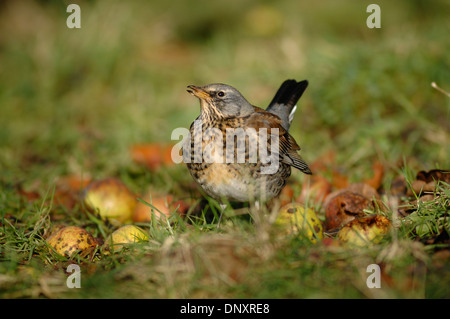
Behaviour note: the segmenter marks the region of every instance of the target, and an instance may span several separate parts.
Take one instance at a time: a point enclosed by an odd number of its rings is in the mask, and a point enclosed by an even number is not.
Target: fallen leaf
[[[68,175],[59,177],[56,183],[58,189],[65,190],[81,191],[91,183],[92,179],[89,175],[84,175],[74,174],[72,175]]]
[[[348,187],[350,184],[348,178],[338,172],[339,171],[333,170],[332,175],[332,186],[338,189],[342,189]]]
[[[132,146],[130,150],[131,158],[137,163],[145,166],[151,170],[158,170],[162,165],[168,166],[173,164],[171,153],[173,145],[163,145],[154,143],[152,144],[141,144]]]
[[[329,168],[333,166],[335,162],[336,154],[334,150],[331,150],[323,154],[314,161],[310,166],[311,171],[315,174],[322,171],[323,172],[327,171]]]
[[[448,271],[444,269],[447,269],[450,259],[450,249],[443,249],[436,251],[433,255],[431,261],[434,267],[439,270],[446,271]],[[450,244],[449,240],[447,241],[447,248]]]
[[[371,186],[375,189],[377,189],[381,186],[383,177],[384,175],[384,167],[380,162],[376,161],[373,165],[373,171],[374,173],[372,178],[364,181],[364,183]]]
[[[73,191],[69,190],[55,190],[55,192],[53,198],[53,202],[55,205],[64,207],[68,210],[70,210],[74,208],[79,201],[79,198],[77,193]]]
[[[427,172],[425,171],[420,171],[417,173],[416,180],[411,183],[411,187],[407,189],[406,194],[408,197],[413,196],[420,196],[424,194],[434,194],[437,190],[437,186],[440,181],[447,183],[450,183],[450,171],[446,170],[441,170],[435,169]]]
[[[425,194],[427,195],[423,195],[416,200],[416,199],[413,200],[408,202],[402,203],[398,210],[401,216],[406,216],[416,211],[419,203],[423,203],[431,201],[435,199],[435,196],[430,194]]]
[[[450,170],[444,170],[434,169],[427,172],[425,171],[419,171],[416,177],[417,180],[426,181],[424,182],[429,183],[435,181],[442,181],[447,183],[450,184]]]
[[[303,184],[302,190],[300,196],[295,200],[298,202],[306,202],[311,200],[316,203],[321,202],[331,193],[332,187],[331,183],[324,177],[320,175],[313,175],[306,180]]]
[[[20,187],[18,187],[17,191],[20,196],[24,197],[27,201],[32,202],[40,198],[40,194],[36,191],[27,191]]]
[[[279,198],[280,202],[280,206],[283,206],[293,201],[294,193],[293,189],[292,188],[288,183],[281,191],[281,192],[278,198]]]
[[[435,181],[428,182],[428,183],[422,180],[416,180],[411,183],[411,188],[408,188],[406,194],[408,197],[413,196],[420,196],[424,194],[425,193],[434,193],[436,189],[436,185]]]
[[[405,195],[408,189],[406,179],[404,176],[405,175],[397,175],[393,180],[391,184],[390,193],[394,196],[400,197]]]

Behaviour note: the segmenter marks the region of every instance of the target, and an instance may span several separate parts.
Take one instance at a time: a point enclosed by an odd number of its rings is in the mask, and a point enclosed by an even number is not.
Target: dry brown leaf
[[[350,183],[347,177],[346,177],[335,170],[333,170],[332,175],[332,186],[338,189],[342,189],[347,187],[351,184]]]
[[[172,157],[171,158],[172,145],[164,145],[153,143],[145,144],[133,145],[130,150],[131,158],[137,163],[145,166],[151,170],[158,170],[162,165],[168,166],[173,164]]]
[[[278,198],[279,198],[280,202],[280,206],[283,206],[293,201],[294,193],[293,189],[292,188],[288,183],[282,190]]]
[[[332,187],[331,183],[322,176],[318,175],[314,175],[309,178],[309,182],[307,181],[304,182],[300,196],[295,200],[298,202],[306,202],[311,200],[314,202],[320,202],[324,200],[331,192]]]
[[[417,174],[416,179],[419,180],[424,181],[428,183],[435,181],[442,181],[447,183],[450,184],[450,170],[444,170],[434,169],[427,172],[425,171],[421,171]]]
[[[406,194],[408,186],[406,180],[406,179],[403,175],[399,175],[395,177],[391,184],[391,187],[390,192],[393,196],[397,196],[398,197],[403,196]]]
[[[364,181],[364,183],[369,185],[373,187],[374,189],[378,189],[381,186],[383,177],[384,175],[384,167],[380,162],[376,161],[373,165],[373,177]]]
[[[322,155],[313,162],[310,166],[311,171],[315,174],[322,171],[322,172],[327,171],[329,167],[332,167],[335,163],[336,154],[335,151],[331,150]]]
[[[72,175],[68,175],[59,177],[56,183],[58,189],[65,190],[81,191],[91,183],[92,179],[89,175],[82,175],[74,174]]]

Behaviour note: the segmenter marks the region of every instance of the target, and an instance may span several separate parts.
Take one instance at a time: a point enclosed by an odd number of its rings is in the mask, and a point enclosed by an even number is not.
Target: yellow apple
[[[135,243],[148,240],[149,238],[148,234],[141,228],[135,225],[125,225],[114,231],[106,240],[104,245],[108,247],[112,247],[113,250],[118,250],[122,249],[124,245],[129,244]]]
[[[117,179],[112,178],[92,182],[85,190],[84,201],[85,205],[91,210],[98,213],[102,217],[116,220],[122,223],[130,221],[137,202],[136,197],[127,187],[124,183]]]
[[[319,239],[323,239],[323,227],[314,210],[310,208],[305,209],[304,204],[298,203],[290,203],[283,206],[280,210],[276,219],[275,224],[281,226],[285,229],[288,234],[294,234],[301,233],[315,243]]]
[[[84,229],[79,227],[73,226],[68,226],[59,230],[48,238],[47,239],[47,243],[55,249],[59,254],[69,256],[74,252],[78,250],[85,250],[89,248],[95,247],[98,243],[96,239],[88,232]]]
[[[390,226],[390,222],[387,218],[380,215],[376,215],[374,216],[364,217],[353,220],[348,223],[341,228],[338,233],[338,238],[341,242],[355,246],[362,247],[367,246],[371,244],[376,244],[380,242],[385,234],[387,234]]]

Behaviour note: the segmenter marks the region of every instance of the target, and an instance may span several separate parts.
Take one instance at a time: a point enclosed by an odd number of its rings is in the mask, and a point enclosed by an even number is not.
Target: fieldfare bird
[[[264,110],[249,103],[238,90],[231,86],[219,83],[199,87],[192,85],[188,86],[188,92],[200,99],[201,112],[199,116],[190,127],[190,136],[183,148],[183,155],[189,171],[193,178],[209,196],[220,201],[257,202],[269,200],[280,193],[291,173],[291,165],[306,174],[311,174],[310,169],[298,153],[300,148],[288,131],[296,109],[296,104],[308,85],[307,81],[286,80],[282,84],[268,107]]]

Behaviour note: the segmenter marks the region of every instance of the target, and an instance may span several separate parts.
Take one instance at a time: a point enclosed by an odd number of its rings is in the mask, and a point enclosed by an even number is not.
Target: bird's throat
[[[200,117],[202,121],[202,122],[206,122],[223,118],[223,115],[219,112],[215,106],[207,102],[208,101],[201,100],[200,105],[201,103],[201,110]]]

